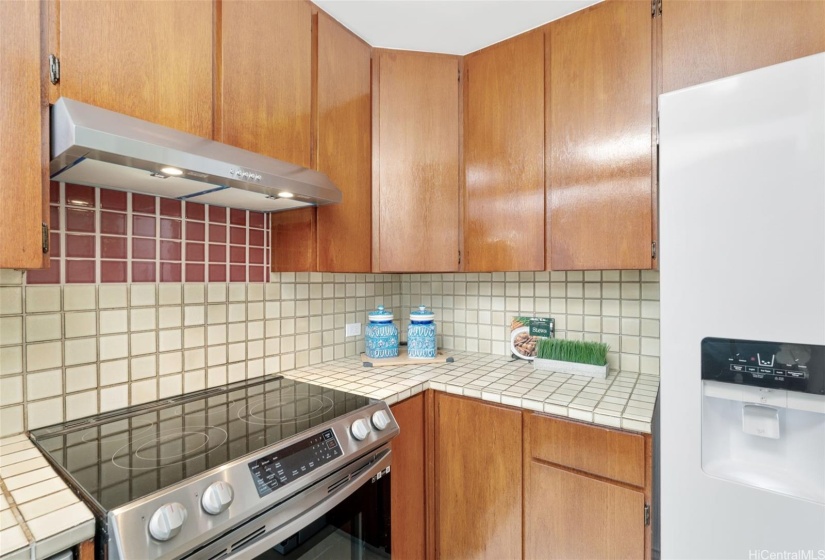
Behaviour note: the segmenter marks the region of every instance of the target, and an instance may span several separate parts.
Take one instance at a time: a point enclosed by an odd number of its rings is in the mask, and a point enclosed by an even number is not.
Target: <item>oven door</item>
[[[188,557],[209,560],[239,560],[352,559],[373,560],[390,558],[390,471],[391,449],[383,448],[377,452],[354,462],[295,496],[250,520],[189,555]]]

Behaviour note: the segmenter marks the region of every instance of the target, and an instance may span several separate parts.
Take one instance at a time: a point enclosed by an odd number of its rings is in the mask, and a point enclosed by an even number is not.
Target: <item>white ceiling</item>
[[[321,8],[372,46],[377,47],[465,55],[596,3],[601,0],[312,0]]]

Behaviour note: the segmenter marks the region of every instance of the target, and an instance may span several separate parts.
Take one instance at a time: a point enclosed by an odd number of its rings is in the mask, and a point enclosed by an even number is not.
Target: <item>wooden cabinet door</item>
[[[436,393],[435,415],[436,543],[437,557],[447,559],[516,559],[522,557],[522,425],[521,412],[477,400]]]
[[[134,0],[105,2],[85,0],[59,2],[59,49],[61,65],[60,95],[207,138],[213,136],[213,3],[208,0],[191,0],[152,2]]]
[[[825,2],[818,0],[664,0],[662,9],[663,41],[662,45],[664,91],[674,90],[825,51]]]
[[[48,266],[49,260],[42,250],[42,223],[49,224],[48,207],[48,105],[41,92],[45,92],[41,63],[45,56],[41,39],[41,10],[47,9],[44,2],[0,2],[0,145],[4,146],[0,161],[0,268],[34,269]]]
[[[377,51],[373,60],[373,269],[377,272],[448,272],[458,270],[459,245],[459,60],[456,56],[396,51]]]
[[[219,121],[221,141],[248,150],[310,168],[312,84],[312,26],[311,3],[301,0],[285,0],[277,2],[222,1],[220,11],[220,42]]]
[[[400,560],[422,560],[426,557],[425,546],[425,496],[426,492],[425,475],[425,437],[424,394],[421,393],[392,406],[391,410],[401,430],[400,434],[392,441],[391,499],[392,503],[391,519],[392,527],[392,558]]]
[[[524,489],[527,496],[524,515],[525,529],[525,558],[536,560],[608,560],[636,560],[645,558],[644,493],[534,461],[530,464],[529,485]]]
[[[465,218],[464,225],[465,271],[514,271],[543,270],[545,266],[544,233],[545,219],[544,137],[544,37],[541,31],[533,31],[497,44],[467,56],[465,60],[464,145]]]
[[[651,267],[653,185],[652,180],[653,145],[652,136],[652,22],[649,3],[620,0],[605,2],[552,23],[547,28],[547,64],[548,226],[549,268],[554,270],[599,269],[646,269]]]
[[[343,193],[343,203],[317,207],[318,270],[324,272],[371,272],[371,97],[371,49],[368,45],[324,13],[318,13],[317,112],[317,170],[326,174]]]

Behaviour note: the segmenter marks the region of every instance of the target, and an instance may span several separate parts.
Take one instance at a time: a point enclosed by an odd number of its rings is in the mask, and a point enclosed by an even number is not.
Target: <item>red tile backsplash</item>
[[[186,203],[185,217],[190,220],[205,221],[205,206],[201,204],[190,203]]]
[[[65,237],[65,251],[66,257],[73,258],[95,258],[95,237],[88,235],[73,235],[67,234]]]
[[[198,222],[194,222],[190,220],[187,220],[186,225],[186,239],[190,241],[205,241],[205,224]]]
[[[60,283],[60,275],[61,261],[58,259],[50,259],[50,268],[39,270],[32,270],[26,273],[26,280],[28,284],[56,284]]]
[[[227,215],[227,208],[220,207],[214,206],[209,206],[209,221],[213,223],[220,223],[225,224]]]
[[[66,222],[65,227],[66,231],[93,233],[95,232],[95,212],[91,210],[68,208],[66,210]]]
[[[94,260],[66,260],[65,265],[66,283],[93,283],[96,281],[95,276],[95,266],[96,264]]]
[[[156,240],[152,239],[134,238],[132,241],[132,259],[147,260],[149,259],[154,260],[156,255]]]
[[[186,261],[191,262],[203,262],[205,259],[205,245],[202,243],[186,243],[186,252],[185,257]]]
[[[160,198],[160,214],[163,216],[180,218],[182,216],[181,201],[172,199],[164,198]]]
[[[162,262],[160,265],[160,282],[182,282],[182,268],[180,263],[168,263]]]
[[[102,233],[113,234],[126,235],[127,231],[127,215],[110,212],[101,212],[100,215]]]
[[[166,218],[160,218],[160,237],[164,239],[181,239],[182,225],[182,221]]]
[[[95,188],[81,185],[69,184],[65,184],[65,204],[72,206],[95,207]]]
[[[27,284],[161,282],[267,282],[269,277],[269,219],[266,214],[226,208],[78,185],[52,183],[50,187],[51,251],[51,265],[49,269],[27,272]]]
[[[101,282],[105,283],[118,282],[127,282],[127,261],[101,261]]]
[[[156,264],[153,262],[146,262],[134,261],[132,264],[132,282],[156,282]]]
[[[137,213],[156,214],[157,198],[151,196],[140,194],[132,194],[132,211]]]
[[[126,192],[107,189],[100,189],[100,206],[102,209],[122,211],[127,211],[127,194]]]
[[[101,257],[108,259],[125,259],[128,257],[127,248],[127,238],[123,237],[101,236]]]
[[[186,281],[191,282],[201,282],[205,281],[204,266],[203,264],[191,264],[187,263],[185,267]]]
[[[173,241],[161,240],[159,246],[160,253],[159,258],[165,261],[180,261],[182,256],[181,243],[177,241]]]

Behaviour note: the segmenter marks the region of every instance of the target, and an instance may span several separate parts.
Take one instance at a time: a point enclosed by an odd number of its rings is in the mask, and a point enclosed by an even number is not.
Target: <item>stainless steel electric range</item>
[[[114,559],[191,558],[214,560],[225,558],[386,558],[390,556],[390,441],[400,430],[385,402],[279,377],[269,377],[256,381],[238,383],[32,431],[31,437],[57,470],[97,516],[97,557]]]

